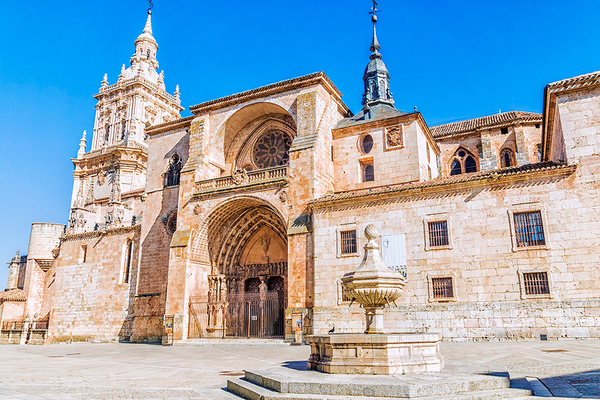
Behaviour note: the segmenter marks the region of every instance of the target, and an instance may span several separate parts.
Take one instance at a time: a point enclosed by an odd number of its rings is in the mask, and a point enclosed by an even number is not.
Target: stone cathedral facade
[[[1,341],[13,343],[46,343],[69,340],[174,342],[196,338],[251,337],[293,338],[295,332],[322,334],[334,327],[339,332],[361,332],[364,314],[342,290],[340,278],[359,264],[363,253],[365,225],[376,224],[385,264],[408,277],[404,295],[386,311],[390,331],[441,331],[445,340],[600,337],[600,124],[600,72],[552,83],[546,86],[542,114],[513,111],[429,128],[421,113],[396,110],[374,25],[370,59],[364,72],[363,108],[355,116],[343,102],[341,93],[322,71],[188,107],[193,115],[182,118],[178,87],[174,94],[166,93],[163,72],[158,73],[157,48],[149,15],[142,34],[135,41],[135,52],[113,85],[105,78],[98,93],[94,129],[90,139],[84,132],[76,158],[70,216],[67,225],[35,223],[32,228],[28,255],[11,259],[7,290],[0,292]]]

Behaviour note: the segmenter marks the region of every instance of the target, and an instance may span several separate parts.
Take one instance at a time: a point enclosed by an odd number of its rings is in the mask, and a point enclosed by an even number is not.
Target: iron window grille
[[[550,295],[550,290],[549,285],[548,276],[547,272],[533,272],[529,273],[523,273],[523,281],[525,293],[527,295]]]
[[[447,299],[454,298],[452,277],[441,277],[439,278],[431,278],[433,297],[435,299]]]
[[[340,250],[341,254],[353,254],[357,252],[356,230],[348,230],[346,231],[341,231],[340,233],[341,245]]]
[[[449,244],[448,228],[447,221],[434,221],[432,222],[428,222],[429,244],[430,247],[444,246],[448,246]]]
[[[345,289],[343,285],[341,285],[341,288],[342,302],[349,302],[353,300],[354,300],[354,298],[350,296],[351,292],[351,290]]]
[[[541,246],[546,244],[545,241],[544,231],[542,221],[541,211],[533,211],[529,212],[513,213],[514,218],[516,242],[517,247]]]

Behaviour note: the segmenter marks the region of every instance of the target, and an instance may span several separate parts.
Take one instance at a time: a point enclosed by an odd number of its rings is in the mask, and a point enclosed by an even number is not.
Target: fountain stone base
[[[419,372],[441,372],[444,366],[444,361],[439,348],[441,333],[399,333],[397,334],[337,334],[318,336],[309,336],[308,341],[311,347],[311,355],[308,361],[308,369],[334,374],[371,374],[380,375],[401,374]]]

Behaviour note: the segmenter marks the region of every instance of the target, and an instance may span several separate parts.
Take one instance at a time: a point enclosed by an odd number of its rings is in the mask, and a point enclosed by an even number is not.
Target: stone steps
[[[282,393],[271,390],[258,385],[241,378],[228,380],[227,385],[227,390],[247,400],[353,400],[389,400],[393,398],[389,396],[383,397],[343,395],[319,394],[287,393]],[[530,391],[521,389],[514,389],[507,388],[500,389],[443,395],[420,397],[410,397],[411,400],[497,400],[503,399],[520,400],[530,399]]]
[[[275,367],[265,371],[245,371],[245,377],[229,380],[226,387],[229,391],[250,400],[271,400],[320,399],[339,400],[343,399],[372,400],[389,400],[395,398],[433,400],[462,400],[507,399],[530,396],[531,392],[527,390],[510,388],[510,379],[505,375],[498,376],[474,374],[429,373],[400,375],[361,375],[325,374],[314,371],[288,369],[280,367]]]

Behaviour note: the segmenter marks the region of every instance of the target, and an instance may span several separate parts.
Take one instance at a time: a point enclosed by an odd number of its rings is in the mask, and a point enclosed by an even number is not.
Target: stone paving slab
[[[0,346],[0,399],[59,399],[63,400],[98,399],[188,399],[231,400],[240,398],[224,390],[228,378],[241,377],[246,369],[266,369],[273,366],[294,367],[304,365],[310,354],[309,346],[290,346],[286,344],[248,344],[222,343],[166,347],[143,344],[106,344],[75,343],[43,346],[24,346],[8,345]],[[540,342],[441,343],[441,350],[446,360],[445,372],[480,373],[508,371],[513,385],[527,389],[529,385],[526,377],[538,379],[554,397],[600,399],[600,341],[594,340],[579,341],[566,340],[562,341]]]

